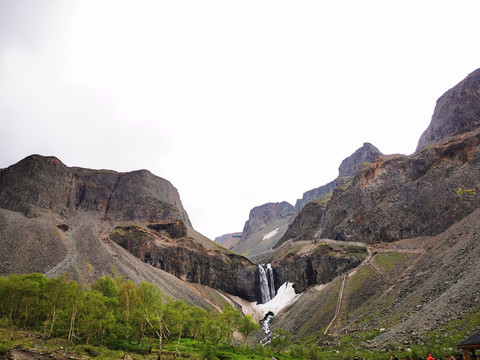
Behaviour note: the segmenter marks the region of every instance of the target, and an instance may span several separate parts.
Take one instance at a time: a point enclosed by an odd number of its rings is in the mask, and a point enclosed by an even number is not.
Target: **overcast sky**
[[[339,163],[367,141],[386,154],[414,152],[419,137],[430,121],[436,99],[480,65],[479,27],[480,1],[301,1],[264,0],[86,1],[0,0],[0,167],[6,167],[33,153],[56,156],[67,165],[122,171],[146,169],[170,181],[177,189],[195,228],[212,239],[227,232],[241,231],[251,208],[265,203],[287,201],[293,204],[304,192],[333,180],[337,176]]]

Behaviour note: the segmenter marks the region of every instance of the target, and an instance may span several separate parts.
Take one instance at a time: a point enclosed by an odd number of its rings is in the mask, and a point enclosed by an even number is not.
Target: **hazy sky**
[[[0,0],[0,167],[6,167],[33,153],[56,156],[68,166],[129,171],[144,168],[170,181],[177,189],[195,228],[212,239],[227,232],[241,231],[251,208],[269,202],[288,201],[293,204],[306,191],[324,184],[337,176],[339,163],[367,141],[386,153],[413,153],[419,137],[430,121],[436,99],[480,65],[479,27],[480,1],[301,1],[264,0],[85,1]]]

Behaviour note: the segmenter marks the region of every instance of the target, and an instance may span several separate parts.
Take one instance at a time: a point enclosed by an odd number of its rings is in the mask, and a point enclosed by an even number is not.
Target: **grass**
[[[374,264],[379,268],[381,272],[387,275],[387,276],[391,274],[400,263],[406,261],[410,254],[404,253],[378,253],[373,259]]]
[[[320,197],[313,201],[317,205],[325,207],[330,200],[333,194],[333,192],[330,192]]]

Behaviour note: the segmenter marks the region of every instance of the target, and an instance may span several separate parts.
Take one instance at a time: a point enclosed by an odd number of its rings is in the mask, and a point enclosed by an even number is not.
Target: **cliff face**
[[[351,155],[342,161],[339,167],[339,177],[342,178],[353,176],[360,170],[370,163],[372,163],[374,160],[383,155],[376,147],[369,143],[364,143],[362,147],[358,149]]]
[[[235,233],[225,234],[214,239],[215,242],[229,249],[231,249],[238,244],[242,236],[242,232],[237,232]]]
[[[364,143],[362,147],[358,149],[351,155],[343,160],[339,168],[339,174],[338,178],[324,186],[312,190],[304,194],[303,200],[297,201],[296,210],[300,209],[291,223],[283,236],[277,243],[275,247],[279,246],[287,240],[292,239],[295,241],[312,239],[320,237],[322,229],[321,225],[323,221],[327,205],[336,189],[343,189],[351,183],[353,175],[383,155],[376,147],[369,143]]]
[[[273,261],[275,282],[277,284],[282,284],[285,282],[293,282],[296,292],[299,293],[314,285],[323,284],[328,283],[338,276],[353,268],[357,267],[367,256],[367,249],[356,246],[341,246],[335,245],[326,242],[312,242],[286,244],[275,253],[275,261]]]
[[[253,208],[250,212],[249,217],[247,221],[244,226],[242,233],[242,240],[239,242],[242,243],[246,239],[252,234],[264,228],[269,224],[277,220],[290,216],[293,212],[293,206],[286,201],[279,203],[269,203]]]
[[[1,274],[32,272],[40,272],[50,276],[57,276],[63,273],[82,282],[90,282],[105,274],[124,275],[136,281],[147,280],[158,284],[167,294],[187,300],[194,298],[190,303],[205,304],[197,295],[192,295],[189,286],[184,281],[176,280],[165,272],[175,275],[179,279],[220,289],[255,301],[255,277],[250,273],[256,269],[247,259],[231,253],[193,230],[188,215],[183,207],[177,190],[166,180],[158,177],[145,170],[123,173],[107,170],[95,170],[66,167],[58,158],[33,155],[0,172],[0,265]],[[143,266],[131,254],[143,261]],[[162,270],[154,270],[148,263]],[[120,248],[117,244],[128,250],[130,254]]]
[[[299,214],[306,205],[318,199],[327,194],[332,192],[336,186],[337,180],[335,179],[327,184],[317,188],[308,191],[303,194],[302,199],[297,199],[295,206],[295,217]]]
[[[146,263],[172,274],[179,278],[192,283],[197,283],[225,291],[230,294],[239,296],[250,301],[255,301],[257,294],[254,284],[256,267],[245,258],[233,253],[227,253],[219,249],[208,249],[197,241],[188,236],[186,227],[180,222],[169,222],[165,221],[160,223],[150,223],[145,227],[137,225],[116,228],[108,235],[112,240]]]
[[[237,253],[243,254],[256,262],[262,262],[265,257],[264,253],[268,253],[284,233],[291,219],[294,212],[294,207],[286,201],[279,203],[269,203],[253,208],[250,212],[249,217],[244,226],[241,239],[231,250]]]
[[[67,167],[61,161],[54,157],[45,157],[38,155],[32,155],[2,171],[0,175],[0,207],[11,210],[21,212],[28,216],[34,216],[35,208],[52,211],[62,216],[69,216],[75,211],[80,210],[97,212],[101,215],[112,217],[116,220],[128,220],[145,219],[151,221],[166,219],[175,220],[181,220],[191,226],[188,216],[181,203],[178,192],[167,180],[157,177],[146,170],[142,170],[128,173],[119,173],[108,170],[93,170]]]
[[[417,151],[428,144],[435,144],[454,136],[476,129],[480,126],[480,69],[477,69],[466,77],[464,80],[448,91],[438,99],[434,111],[430,124],[421,136],[418,143]]]

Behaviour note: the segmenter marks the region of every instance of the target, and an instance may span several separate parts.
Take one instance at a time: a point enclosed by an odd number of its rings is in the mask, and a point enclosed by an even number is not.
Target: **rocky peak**
[[[136,219],[149,221],[166,220],[180,220],[191,226],[188,216],[181,203],[178,192],[172,184],[166,180],[156,176],[146,170],[121,173],[109,170],[94,170],[75,167],[69,168],[57,158],[38,155],[32,155],[0,172],[0,207],[11,210],[21,212],[28,216],[35,216],[36,208],[49,210],[60,215],[65,216],[72,212],[79,210],[100,212],[105,216],[113,217],[117,220],[132,220]]]
[[[365,142],[362,147],[358,149],[350,156],[343,160],[339,167],[339,177],[346,177],[353,176],[368,163],[372,162],[377,158],[383,155],[377,148],[370,143]]]
[[[297,199],[295,206],[295,216],[299,214],[302,209],[309,203],[333,191],[337,183],[336,179],[327,184],[314,189],[308,191],[304,193],[302,199]]]
[[[265,227],[270,223],[283,218],[290,216],[294,213],[294,207],[289,203],[285,201],[279,203],[268,203],[254,208],[250,211],[249,218],[245,224],[242,234],[242,239],[246,238],[253,233]]]
[[[421,136],[418,143],[417,151],[426,145],[432,143],[438,143],[453,136],[467,132],[480,126],[480,69],[477,69],[466,77],[466,78],[451,89],[444,93],[437,101],[430,124]]]

